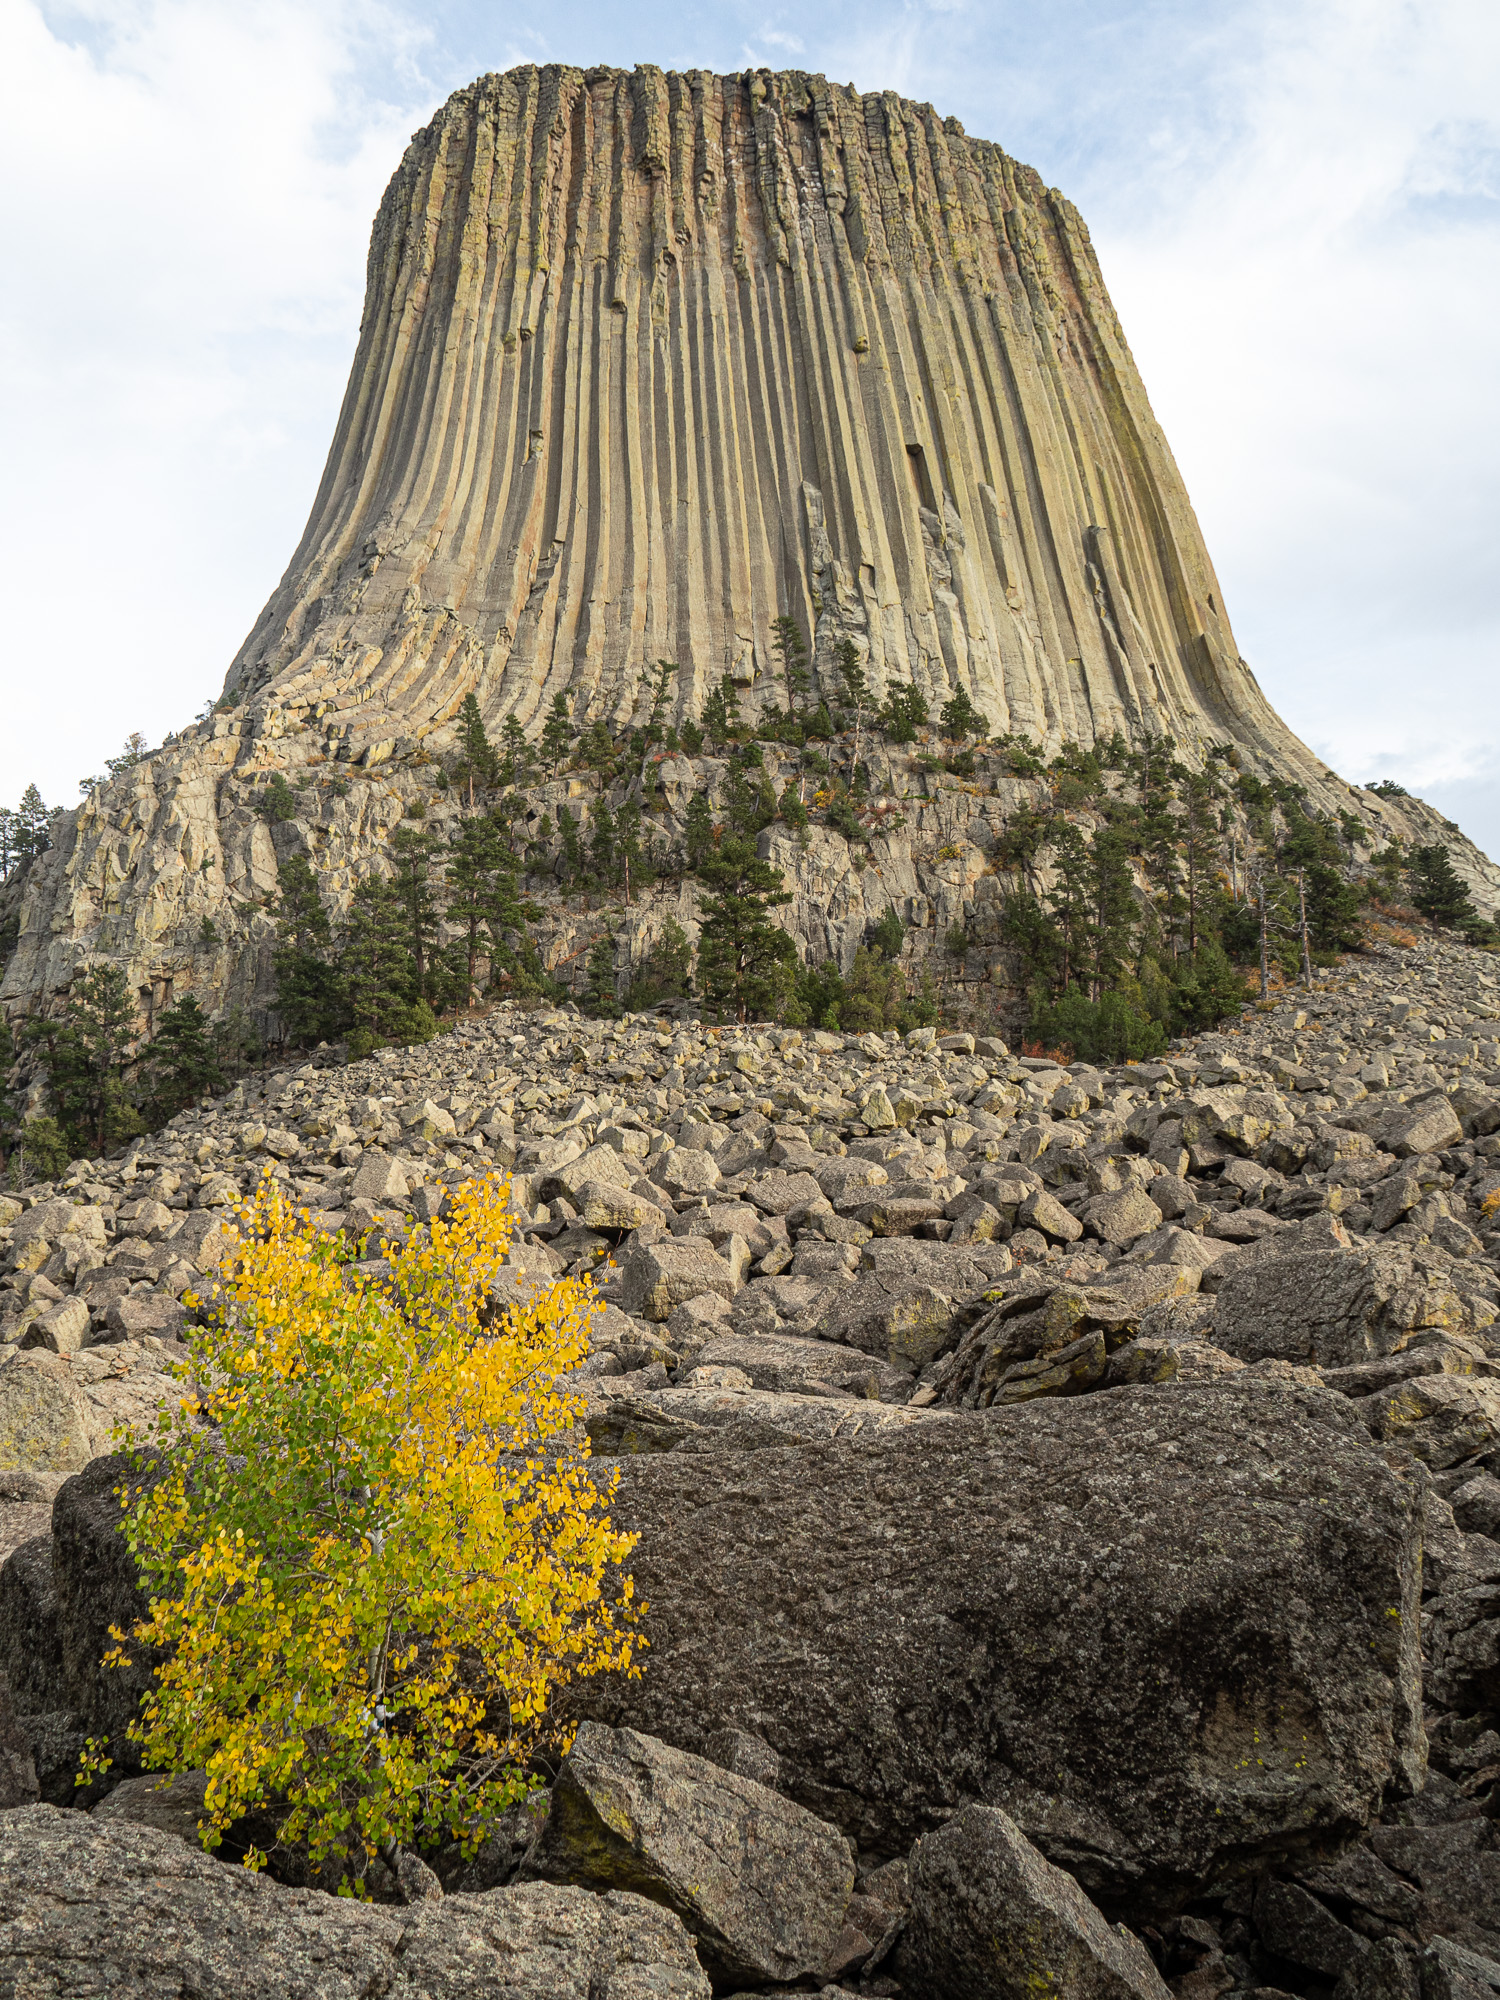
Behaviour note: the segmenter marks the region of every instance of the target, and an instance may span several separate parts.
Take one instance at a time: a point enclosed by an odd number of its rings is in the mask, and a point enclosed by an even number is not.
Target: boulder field
[[[112,1159],[0,1200],[0,1801],[0,1992],[662,1996],[810,1993],[958,2000],[1033,1994],[1387,2000],[1500,1993],[1500,988],[1486,953],[1437,943],[1379,951],[1152,1064],[1063,1065],[966,1034],[863,1037],[500,1009],[425,1046],[346,1065],[331,1055],[259,1077]],[[82,1739],[119,1730],[139,1689],[98,1666],[109,1629],[140,1602],[119,1534],[111,1432],[144,1428],[184,1354],[191,1291],[233,1248],[233,1203],[266,1171],[373,1264],[475,1174],[508,1174],[516,1228],[504,1296],[592,1272],[602,1301],[577,1390],[580,1442],[621,1474],[616,1517],[641,1534],[631,1565],[646,1609],[646,1673],[570,1690],[577,1737],[546,1791],[470,1860],[409,1856],[373,1908],[235,1869],[196,1848],[194,1774],[142,1774],[123,1757],[104,1796],[73,1787]]]

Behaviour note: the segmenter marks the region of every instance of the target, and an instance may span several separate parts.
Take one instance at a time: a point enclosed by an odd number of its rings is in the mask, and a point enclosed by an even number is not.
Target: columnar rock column
[[[877,687],[908,678],[939,700],[963,686],[996,724],[1049,739],[1170,730],[1186,743],[1233,738],[1290,763],[1306,760],[1240,662],[1203,540],[1107,295],[1082,218],[1030,170],[927,107],[797,73],[667,74],[648,66],[633,71],[517,68],[457,92],[409,148],[375,220],[360,344],[323,481],[300,548],[227,677],[231,691],[270,695],[358,754],[439,730],[471,689],[488,714],[536,715],[562,689],[614,723],[628,717],[657,658],[680,661],[679,700],[691,710],[725,671],[746,685],[769,668],[771,621],[789,612],[811,630],[825,683],[840,639],[854,639]]]

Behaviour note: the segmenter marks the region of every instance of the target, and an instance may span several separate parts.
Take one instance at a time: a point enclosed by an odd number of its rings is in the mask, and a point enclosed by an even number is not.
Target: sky
[[[1500,857],[1500,367],[1500,8],[1491,0],[812,0],[793,6],[556,0],[547,10],[453,0],[0,0],[0,544],[6,615],[0,630],[0,805],[31,783],[63,805],[134,729],[154,743],[201,711],[292,554],[314,494],[356,339],[370,220],[408,139],[453,88],[517,61],[799,68],[928,101],[1035,167],[1082,208],[1140,370],[1196,505],[1242,652],[1287,722],[1347,779],[1392,778],[1436,804]]]

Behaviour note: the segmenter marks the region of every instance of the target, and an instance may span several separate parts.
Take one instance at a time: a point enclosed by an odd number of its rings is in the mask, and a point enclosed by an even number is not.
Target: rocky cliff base
[[[1427,2000],[1500,1991],[1500,993],[1489,954],[1435,943],[1375,954],[1154,1064],[1062,1067],[965,1034],[848,1037],[501,1010],[419,1050],[287,1071],[10,1204],[1,1370],[0,1662],[9,1684],[0,1769],[15,1807],[0,1817],[0,1963],[19,1991],[109,1991],[108,1979],[216,1992],[646,1995],[791,1991],[933,1996],[1104,1994]],[[194,1781],[130,1777],[88,1814],[69,1808],[81,1738],[121,1727],[136,1692],[98,1670],[107,1630],[139,1602],[119,1540],[108,1422],[144,1418],[180,1349],[184,1292],[227,1253],[226,1206],[265,1170],[368,1252],[439,1211],[449,1186],[479,1171],[512,1173],[517,1297],[561,1270],[596,1270],[605,1304],[576,1384],[594,1454],[617,1462],[653,1650],[641,1681],[579,1688],[580,1735],[545,1801],[469,1863],[435,1850],[370,1912],[230,1870],[190,1849]]]

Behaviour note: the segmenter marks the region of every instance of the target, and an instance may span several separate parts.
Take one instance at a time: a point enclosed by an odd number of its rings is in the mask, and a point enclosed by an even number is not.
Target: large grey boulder
[[[0,1568],[0,1670],[9,1680],[23,1727],[33,1729],[30,1717],[55,1719],[35,1745],[40,1773],[52,1739],[68,1746],[80,1731],[108,1739],[117,1774],[139,1772],[139,1753],[125,1733],[150,1680],[151,1660],[136,1647],[129,1667],[105,1669],[101,1661],[113,1645],[112,1627],[126,1631],[147,1612],[147,1600],[119,1527],[123,1513],[118,1491],[150,1481],[151,1471],[135,1472],[126,1456],[99,1457],[61,1486],[53,1503],[51,1532],[17,1548]],[[72,1797],[71,1773],[59,1773],[69,1779],[60,1796]]]
[[[811,1384],[842,1389],[859,1396],[892,1402],[904,1402],[912,1392],[911,1374],[865,1352],[830,1341],[775,1334],[757,1336],[726,1331],[711,1338],[696,1357],[698,1366],[734,1367],[742,1371],[755,1388],[784,1393],[801,1393]]]
[[[659,1905],[629,1893],[603,1895],[538,1883],[397,1909],[365,1905],[312,1890],[292,1890],[196,1851],[173,1834],[42,1805],[0,1814],[0,1992],[90,2000],[123,1994],[229,1996],[249,2000],[472,2000],[707,2000],[711,1989],[679,1919]]]
[[[708,1293],[730,1301],[739,1289],[739,1275],[703,1238],[683,1237],[636,1247],[626,1258],[620,1275],[610,1290],[609,1299],[628,1313],[659,1322],[667,1320],[677,1306]]]
[[[1375,1437],[1398,1444],[1438,1472],[1466,1462],[1478,1454],[1500,1448],[1500,1382],[1442,1373],[1411,1378],[1387,1391],[1358,1399],[1356,1403]]]
[[[1169,1990],[1142,1943],[1125,1928],[1111,1925],[1067,1872],[1048,1864],[1003,1811],[971,1804],[940,1830],[919,1841],[912,1858],[910,1912],[897,1959],[904,1981],[934,2000],[1031,2000],[1038,1995],[1066,1996],[1066,2000],[1170,2000]]]
[[[29,1350],[0,1357],[0,1469],[71,1474],[86,1465],[96,1449],[94,1421],[86,1399],[61,1355],[43,1350]]]
[[[856,1282],[828,1294],[795,1330],[854,1347],[915,1373],[953,1345],[958,1333],[953,1306],[1010,1268],[1010,1253],[1001,1245],[973,1244],[957,1247],[902,1238],[877,1239],[863,1246]]]
[[[1366,1133],[1380,1150],[1403,1157],[1439,1152],[1459,1144],[1463,1137],[1462,1123],[1446,1095],[1435,1093],[1418,1101],[1394,1105],[1382,1110],[1371,1120],[1361,1122]]]
[[[56,1700],[46,1705],[82,1715],[91,1734],[108,1738],[117,1773],[140,1771],[139,1752],[125,1734],[151,1678],[152,1656],[133,1644],[128,1649],[132,1665],[107,1669],[100,1663],[113,1644],[112,1628],[127,1632],[147,1613],[148,1602],[120,1529],[123,1513],[120,1493],[138,1490],[154,1482],[150,1469],[137,1471],[125,1455],[102,1456],[62,1486],[54,1502],[51,1559],[57,1610],[57,1635],[60,1676]]]
[[[38,1802],[40,1792],[39,1781],[29,1740],[18,1722],[9,1687],[4,1675],[0,1675],[0,1810]]]
[[[1454,1287],[1446,1268],[1437,1261],[1416,1257],[1404,1245],[1384,1244],[1371,1250],[1319,1251],[1277,1256],[1228,1273],[1218,1291],[1214,1317],[1216,1344],[1245,1361],[1279,1359],[1328,1367],[1350,1366],[1400,1350],[1415,1332],[1431,1327],[1459,1333],[1475,1324],[1475,1305]]]
[[[891,1854],[966,1800],[998,1805],[1096,1897],[1167,1906],[1235,1868],[1347,1837],[1367,1824],[1384,1795],[1413,1786],[1423,1770],[1417,1612],[1420,1501],[1415,1482],[1385,1462],[1347,1400],[1327,1391],[1256,1384],[1239,1375],[1219,1383],[1134,1387],[917,1425],[873,1438],[722,1455],[675,1452],[623,1461],[614,1518],[642,1536],[630,1560],[652,1650],[641,1680],[598,1677],[572,1691],[576,1712],[642,1730],[698,1752],[726,1726],[760,1734],[780,1756],[783,1789],[869,1847]]]
[[[675,1911],[697,1942],[699,1956],[717,1983],[789,1982],[825,1970],[835,1950],[855,1880],[849,1845],[834,1828],[766,1786],[638,1733],[585,1722],[559,1771],[546,1824],[524,1865],[523,1878],[635,1891]]]

